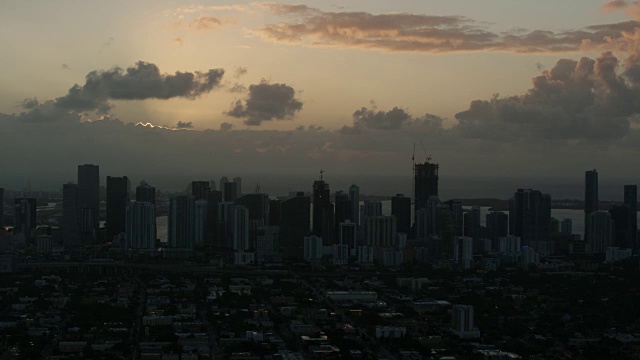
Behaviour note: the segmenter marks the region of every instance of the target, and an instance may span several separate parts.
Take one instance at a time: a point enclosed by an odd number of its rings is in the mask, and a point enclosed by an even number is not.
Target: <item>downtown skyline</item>
[[[431,154],[436,161],[447,164],[446,176],[571,178],[588,168],[597,168],[611,178],[631,182],[640,174],[632,167],[640,139],[637,127],[638,72],[636,2],[587,1],[577,5],[527,1],[514,6],[499,0],[480,5],[463,1],[442,3],[409,1],[395,3],[347,1],[331,5],[311,0],[301,4],[196,2],[191,4],[163,1],[108,5],[95,2],[83,3],[9,2],[2,5],[2,19],[6,30],[0,38],[11,49],[0,60],[13,71],[3,73],[0,106],[0,137],[6,157],[0,184],[10,189],[30,178],[36,188],[47,186],[65,176],[63,169],[78,163],[100,163],[109,173],[134,174],[143,178],[156,174],[250,173],[283,174],[316,173],[319,168],[346,175],[400,175],[410,172],[412,145],[418,143],[417,160]]]

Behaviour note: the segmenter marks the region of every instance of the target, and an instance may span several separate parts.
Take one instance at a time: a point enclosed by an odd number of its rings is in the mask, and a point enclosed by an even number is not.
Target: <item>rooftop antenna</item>
[[[427,162],[430,162],[431,158],[431,155],[427,153],[425,148],[421,140],[420,143],[420,144],[427,160]]]

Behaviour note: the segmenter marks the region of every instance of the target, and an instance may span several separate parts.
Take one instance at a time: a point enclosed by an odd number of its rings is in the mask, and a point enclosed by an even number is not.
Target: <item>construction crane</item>
[[[431,160],[431,155],[427,153],[425,148],[421,140],[420,143],[420,144],[423,151],[425,155],[427,162],[430,162]]]

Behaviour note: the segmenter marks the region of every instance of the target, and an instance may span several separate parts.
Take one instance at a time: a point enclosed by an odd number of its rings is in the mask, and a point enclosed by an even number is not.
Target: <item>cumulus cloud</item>
[[[620,67],[619,60],[610,52],[606,52],[595,60],[584,57],[577,61],[569,59],[560,59],[553,68],[532,79],[532,88],[524,95],[504,97],[495,96],[488,100],[473,100],[468,109],[455,115],[459,123],[454,129],[464,136],[478,138],[512,141],[522,139],[534,140],[539,139],[576,139],[605,140],[622,139],[631,132],[631,122],[640,112],[640,57],[632,54]]]
[[[219,28],[223,26],[226,21],[224,21],[218,18],[213,16],[204,15],[195,19],[189,23],[189,28],[193,30],[199,31],[203,31],[214,30]]]
[[[185,122],[179,121],[176,126],[176,128],[181,129],[189,129],[193,128],[193,123],[191,122]]]
[[[222,131],[229,131],[233,129],[233,124],[226,122],[224,122],[220,124],[220,126],[219,130]]]
[[[296,113],[302,109],[303,103],[295,98],[295,91],[291,86],[284,84],[272,84],[264,81],[259,84],[254,84],[249,86],[249,95],[243,100],[238,100],[231,105],[231,109],[226,114],[233,117],[245,119],[245,125],[258,126],[265,121],[292,119]]]
[[[426,131],[431,131],[441,129],[443,120],[442,118],[432,114],[426,114],[421,117],[414,117],[401,108],[395,107],[388,111],[376,111],[375,103],[371,101],[372,109],[363,107],[353,113],[353,126],[344,126],[338,130],[340,133],[353,135],[359,134],[368,129],[373,130],[387,130],[418,129]]]
[[[263,37],[278,42],[302,44],[313,46],[328,46],[369,49],[393,52],[430,52],[434,53],[484,51],[524,53],[549,53],[572,52],[588,49],[601,49],[615,45],[628,49],[628,37],[636,37],[640,23],[633,21],[559,32],[539,30],[516,30],[504,33],[490,30],[485,24],[463,16],[439,16],[405,13],[373,14],[365,12],[332,12],[324,11],[304,5],[292,5],[276,3],[264,3],[260,5],[270,13],[288,18],[288,21],[268,25],[255,31]]]
[[[238,79],[248,73],[248,69],[245,67],[240,66],[235,69],[233,77],[236,79]]]
[[[168,99],[178,97],[193,99],[211,91],[219,85],[224,73],[224,69],[212,69],[206,72],[182,72],[178,71],[174,74],[162,74],[156,64],[141,61],[125,70],[117,67],[104,71],[93,71],[87,74],[84,85],[74,85],[65,96],[57,98],[56,102],[59,107],[82,110],[92,110],[99,109],[105,106],[108,100],[125,100]]]
[[[636,19],[640,18],[640,1],[611,0],[607,2],[602,5],[602,9],[606,12],[612,11],[623,10],[629,16]]]

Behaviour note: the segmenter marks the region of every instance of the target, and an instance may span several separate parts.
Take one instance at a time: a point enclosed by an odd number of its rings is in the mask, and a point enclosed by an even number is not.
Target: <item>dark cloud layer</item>
[[[456,119],[460,122],[454,129],[467,137],[492,139],[504,141],[511,141],[521,139],[622,139],[630,133],[632,119],[640,113],[640,61],[637,55],[630,56],[621,67],[617,58],[609,51],[594,60],[584,57],[578,61],[567,59],[559,60],[553,68],[532,79],[533,86],[526,94],[519,96],[501,97],[495,96],[489,100],[476,100],[471,103],[468,109],[457,114]]]
[[[179,121],[176,126],[176,128],[181,129],[189,129],[193,128],[193,123],[191,122],[187,122]]]
[[[305,44],[313,46],[329,46],[371,49],[393,52],[432,52],[436,53],[468,51],[494,51],[524,53],[553,53],[579,51],[585,49],[619,48],[634,49],[633,45],[628,42],[630,38],[636,39],[640,22],[633,21],[589,27],[582,29],[557,32],[540,30],[500,33],[491,30],[484,24],[463,16],[435,16],[406,13],[374,14],[363,12],[329,12],[302,5],[291,5],[275,3],[261,4],[268,11],[277,15],[288,17],[289,21],[265,26],[257,31],[260,35],[273,41]]]
[[[344,134],[360,134],[364,130],[368,129],[379,130],[385,130],[418,129],[430,131],[441,129],[443,120],[442,118],[432,114],[426,114],[422,117],[413,117],[402,108],[396,107],[388,111],[376,111],[374,103],[374,109],[370,109],[363,107],[353,113],[353,126],[344,126],[339,131]]]
[[[249,93],[246,99],[242,100],[238,100],[232,104],[231,108],[226,114],[233,117],[244,119],[245,124],[253,126],[258,126],[265,121],[291,119],[296,113],[302,109],[303,103],[295,98],[295,91],[291,86],[284,84],[270,84],[266,82],[249,86]]]

